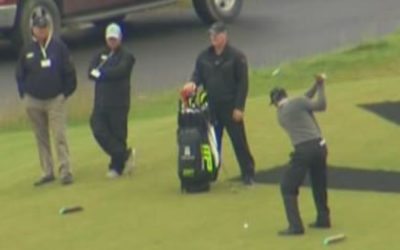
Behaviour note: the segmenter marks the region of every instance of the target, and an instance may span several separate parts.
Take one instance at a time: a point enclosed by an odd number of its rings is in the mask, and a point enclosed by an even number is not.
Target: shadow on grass
[[[394,193],[400,193],[400,172],[388,171],[358,169],[346,167],[329,166],[328,175],[328,184],[329,188],[333,189],[357,191],[377,192]],[[260,184],[279,184],[282,176],[288,166],[280,166],[267,170],[263,170],[256,173],[256,182]],[[304,183],[305,186],[311,186],[308,177],[307,177]]]
[[[395,123],[395,124],[400,125],[400,101],[395,101],[397,102],[391,101],[386,101],[388,102],[375,103],[363,104],[359,104],[358,106],[368,111],[372,112],[381,117]]]

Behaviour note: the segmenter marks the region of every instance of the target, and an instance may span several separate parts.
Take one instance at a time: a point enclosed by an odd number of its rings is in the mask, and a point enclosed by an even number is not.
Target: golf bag
[[[203,91],[199,91],[190,96],[183,98],[179,103],[177,138],[178,146],[178,175],[180,179],[181,186],[181,190],[191,193],[208,191],[210,188],[210,182],[215,181],[217,178],[219,167],[219,155],[217,149],[214,127],[212,126],[209,111],[207,100],[207,94]]]

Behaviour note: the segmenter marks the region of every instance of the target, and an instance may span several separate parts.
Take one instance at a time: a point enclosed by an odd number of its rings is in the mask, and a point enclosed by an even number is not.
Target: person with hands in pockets
[[[131,75],[135,61],[134,56],[122,46],[122,31],[118,24],[113,23],[107,26],[105,34],[106,44],[106,48],[96,55],[90,63],[88,74],[90,79],[95,82],[94,106],[90,121],[91,127],[94,137],[100,146],[110,158],[107,175],[108,178],[118,178],[125,172],[130,172],[133,167],[133,163],[134,151],[127,146],[128,124],[128,115],[130,107]]]
[[[32,27],[33,41],[25,46],[22,50],[17,64],[16,73],[16,78],[18,85],[19,95],[23,100],[29,120],[31,124],[36,138],[43,175],[34,185],[39,186],[53,182],[55,180],[54,167],[54,162],[51,149],[50,138],[50,134],[53,134],[55,147],[58,158],[60,178],[63,185],[67,185],[73,183],[73,178],[71,173],[70,158],[66,134],[66,101],[68,97],[72,95],[76,88],[77,81],[76,72],[66,45],[59,38],[54,36],[49,20],[44,16],[34,16],[32,23]]]

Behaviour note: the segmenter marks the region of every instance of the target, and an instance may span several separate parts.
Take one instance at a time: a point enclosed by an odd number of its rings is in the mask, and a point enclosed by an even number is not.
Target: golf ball
[[[249,226],[248,223],[244,223],[243,226],[244,229],[248,229]]]

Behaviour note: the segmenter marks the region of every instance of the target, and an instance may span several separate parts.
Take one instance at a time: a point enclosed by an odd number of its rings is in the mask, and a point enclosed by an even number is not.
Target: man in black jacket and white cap
[[[36,16],[33,20],[33,26],[32,31],[34,40],[23,49],[17,64],[16,75],[20,97],[23,99],[28,117],[32,125],[36,138],[38,147],[40,162],[43,172],[43,176],[33,185],[38,186],[49,183],[55,180],[53,159],[51,151],[50,140],[50,134],[54,135],[55,143],[55,148],[57,153],[59,164],[59,170],[62,184],[67,185],[73,182],[70,165],[68,145],[66,137],[66,99],[75,91],[76,85],[76,73],[68,50],[66,46],[60,39],[53,36],[49,21],[46,17],[40,16]]]
[[[109,170],[107,174],[107,178],[116,178],[122,175],[126,171],[131,171],[133,167],[133,161],[134,153],[131,149],[127,147],[128,123],[128,116],[130,105],[130,88],[131,74],[135,61],[134,56],[122,47],[122,32],[119,25],[112,23],[106,29],[106,35],[105,33],[107,47],[95,56],[89,66],[89,78],[95,82],[95,93],[94,108],[90,122],[93,134],[98,143],[101,147],[110,157]]]

